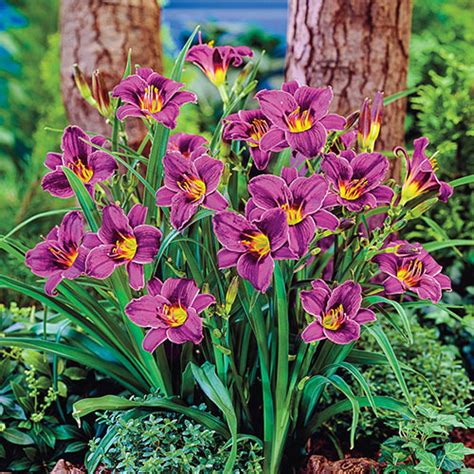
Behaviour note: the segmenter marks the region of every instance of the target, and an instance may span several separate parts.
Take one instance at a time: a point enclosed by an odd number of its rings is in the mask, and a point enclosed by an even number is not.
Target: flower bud
[[[226,314],[229,314],[236,299],[238,292],[239,283],[239,279],[236,275],[232,279],[230,284],[227,290],[225,300],[225,310]]]
[[[110,100],[109,92],[107,90],[102,76],[99,70],[94,70],[92,77],[92,95],[96,102],[96,107],[101,115],[107,118],[112,114],[112,106]]]
[[[400,257],[408,257],[415,256],[420,254],[421,250],[420,246],[414,244],[406,243],[404,244],[400,244],[392,248],[396,249],[395,250],[395,254]]]
[[[91,106],[96,106],[96,102],[92,96],[90,88],[84,75],[82,71],[77,64],[73,64],[73,75],[76,86],[84,100],[86,100]]]
[[[424,201],[417,205],[412,209],[407,212],[406,217],[408,219],[413,219],[418,218],[429,210],[432,206],[438,202],[438,197],[434,197]]]
[[[383,105],[383,93],[377,91],[371,105],[368,98],[365,99],[361,107],[358,130],[358,146],[360,151],[365,152],[373,152],[375,145],[375,143],[379,135],[381,126]]]

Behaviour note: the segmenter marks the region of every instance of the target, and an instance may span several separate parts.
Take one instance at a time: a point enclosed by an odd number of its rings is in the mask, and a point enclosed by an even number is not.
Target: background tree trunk
[[[286,78],[313,86],[332,85],[334,92],[333,112],[347,114],[359,108],[364,97],[372,97],[377,90],[383,91],[387,96],[406,88],[409,44],[411,25],[411,0],[289,0],[290,8],[288,28],[288,43],[286,61]],[[404,124],[407,100],[401,99],[385,107],[380,138],[378,142],[378,149],[391,150],[394,146],[404,144]]]
[[[160,35],[160,10],[157,0],[62,0],[60,15],[61,43],[61,67],[62,93],[69,121],[87,130],[92,130],[108,135],[111,131],[97,111],[83,100],[75,86],[72,74],[74,62],[78,64],[90,84],[93,70],[100,69],[105,81],[106,86],[110,90],[120,81],[126,65],[128,50],[132,48],[132,65],[138,64],[162,71],[162,51]],[[127,131],[132,143],[140,142],[145,133],[145,128],[138,119],[128,120]]]

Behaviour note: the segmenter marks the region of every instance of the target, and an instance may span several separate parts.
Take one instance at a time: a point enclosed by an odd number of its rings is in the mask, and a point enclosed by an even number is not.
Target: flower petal
[[[224,248],[224,249],[219,250],[217,254],[218,264],[219,269],[223,269],[231,267],[236,266],[239,258],[240,258],[242,252],[236,252],[228,250]]]
[[[272,258],[269,254],[262,258],[258,259],[249,253],[242,254],[237,263],[237,270],[240,276],[250,281],[251,284],[259,291],[263,293],[267,290],[270,284],[274,268],[274,262]]]
[[[161,231],[157,228],[146,224],[135,227],[134,232],[137,244],[137,247],[135,255],[133,259],[134,262],[144,264],[151,263],[157,254],[159,248],[161,236]]]
[[[216,303],[216,300],[214,296],[210,294],[198,294],[194,300],[192,306],[198,314],[200,313],[210,306]]]
[[[327,309],[333,308],[341,304],[347,317],[351,318],[359,311],[362,299],[360,284],[353,282],[355,281],[348,280],[333,290],[332,294],[329,299],[327,305]]]
[[[98,232],[98,235],[102,242],[109,244],[114,244],[125,236],[133,236],[133,231],[130,225],[127,217],[124,212],[119,206],[113,204],[105,207],[102,212],[102,225]]]
[[[126,314],[132,322],[141,327],[151,327],[155,328],[162,327],[167,327],[163,321],[157,317],[158,312],[162,305],[154,296],[146,295],[139,298],[131,300],[126,306],[124,310]]]
[[[161,295],[165,298],[169,300],[171,304],[179,303],[184,309],[192,306],[193,302],[199,291],[198,287],[194,281],[190,279],[176,278],[168,278],[163,284]]]
[[[157,329],[152,329],[148,331],[143,340],[143,344],[142,345],[144,350],[151,353],[155,351],[158,346],[167,339],[167,330],[162,328]]]
[[[49,173],[44,176],[41,183],[43,190],[47,191],[53,196],[61,198],[68,198],[74,196],[74,193],[65,174],[61,169],[58,169]]]
[[[99,279],[104,279],[110,276],[113,272],[117,264],[110,256],[111,252],[114,247],[113,245],[102,245],[91,250],[86,260],[86,274],[91,277]]]
[[[131,227],[134,228],[145,223],[147,214],[147,208],[140,204],[135,204],[130,210],[127,216]]]
[[[67,166],[70,162],[74,162],[78,159],[86,160],[88,156],[92,151],[91,145],[85,143],[90,141],[90,137],[80,128],[76,126],[68,126],[64,131],[62,138],[62,143],[61,147],[64,153],[63,158],[63,163]]]
[[[287,185],[283,179],[277,176],[266,174],[252,178],[249,182],[248,191],[252,196],[254,204],[263,209],[269,209],[280,208],[283,204],[287,203],[291,196]]]
[[[244,217],[234,212],[228,211],[222,211],[215,215],[213,219],[213,226],[215,234],[220,243],[229,250],[241,252],[246,251],[246,247],[241,243],[242,234],[246,229],[255,229]]]
[[[353,319],[355,321],[360,325],[366,323],[375,321],[376,319],[375,313],[371,310],[366,308],[363,308],[359,310],[359,311]]]
[[[199,344],[203,338],[203,334],[202,319],[198,316],[196,312],[193,308],[188,308],[188,317],[183,325],[178,327],[173,328],[169,328],[167,332],[168,338],[171,342],[178,344],[182,344],[189,341],[195,344]]]
[[[93,172],[92,178],[90,182],[92,184],[104,181],[110,178],[114,173],[118,167],[115,159],[109,154],[105,152],[98,150],[89,155],[88,162]]]
[[[300,222],[294,225],[291,225],[288,227],[289,231],[289,248],[297,257],[301,257],[306,254],[310,243],[314,237],[316,229],[315,223],[311,217],[307,217]]]
[[[202,204],[205,208],[218,211],[222,211],[226,209],[229,205],[227,200],[220,192],[216,191],[206,196]]]
[[[301,336],[304,342],[308,343],[320,340],[326,338],[322,327],[320,321],[314,321],[306,327],[302,333]]]
[[[136,263],[133,261],[129,261],[126,265],[126,269],[128,274],[129,280],[129,284],[131,288],[137,291],[142,289],[145,285],[144,278],[144,269],[143,265]]]
[[[224,164],[220,161],[212,158],[206,155],[201,156],[203,157],[197,158],[194,162],[194,166],[195,166],[199,176],[204,182],[206,186],[206,193],[210,194],[216,190],[219,184],[220,179],[224,168]]]
[[[324,332],[327,338],[332,342],[338,344],[347,344],[360,338],[360,325],[353,320],[347,319],[338,330],[334,331],[324,328]]]

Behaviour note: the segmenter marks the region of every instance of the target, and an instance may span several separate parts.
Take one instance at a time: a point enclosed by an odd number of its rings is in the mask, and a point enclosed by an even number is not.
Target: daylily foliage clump
[[[117,380],[129,392],[140,395],[157,389],[163,400],[155,408],[181,411],[232,439],[232,448],[227,468],[231,470],[240,433],[261,439],[265,453],[264,472],[277,472],[284,457],[298,451],[325,421],[347,409],[353,411],[352,443],[361,407],[382,408],[412,416],[409,396],[398,361],[382,328],[387,323],[394,325],[410,340],[409,320],[404,307],[422,299],[427,304],[438,303],[451,282],[423,245],[402,240],[402,228],[439,199],[447,200],[453,188],[437,179],[435,160],[431,159],[427,139],[415,140],[414,151],[374,151],[381,124],[383,95],[378,92],[348,119],[330,112],[333,93],[330,86],[317,88],[286,81],[279,90],[256,90],[258,62],[249,48],[200,44],[190,47],[192,38],[182,51],[169,78],[142,66],[133,71],[129,62],[122,81],[109,92],[111,137],[98,137],[75,126],[67,127],[58,146],[63,151],[49,153],[44,164],[49,170],[42,183],[44,189],[60,199],[75,195],[80,209],[66,212],[60,224],[26,253],[25,263],[35,275],[46,279],[44,289],[3,278],[2,283],[30,295],[70,321],[80,338],[42,342],[42,348],[92,366]],[[200,67],[218,90],[222,99],[222,116],[211,138],[174,132],[182,107],[193,107],[198,99],[180,80],[182,68]],[[389,363],[407,399],[397,400],[373,394],[365,382],[361,365]],[[129,147],[125,125],[128,120],[142,120],[148,130],[139,148]],[[380,343],[380,354],[367,353],[356,343],[365,330]],[[112,406],[101,399],[78,401],[77,414]],[[390,160],[407,160],[400,182],[389,177]],[[0,344],[35,346],[35,338],[5,338]],[[324,399],[331,388],[347,399],[328,406]],[[191,407],[205,401],[214,414],[205,414]],[[361,392],[354,392],[344,379],[351,376],[360,384]],[[23,248],[8,243],[13,254],[23,256]]]

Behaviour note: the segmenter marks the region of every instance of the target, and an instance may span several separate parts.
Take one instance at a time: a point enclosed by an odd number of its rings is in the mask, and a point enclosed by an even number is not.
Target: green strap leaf
[[[70,169],[63,165],[62,169],[68,180],[70,185],[74,192],[89,226],[93,232],[97,232],[100,226],[100,218],[95,203],[93,199],[78,176]]]
[[[232,448],[224,469],[224,473],[231,473],[236,460],[237,452],[237,419],[229,392],[222,382],[216,374],[214,365],[207,362],[199,367],[191,362],[191,368],[196,381],[206,395],[223,413],[230,430],[232,441]]]

